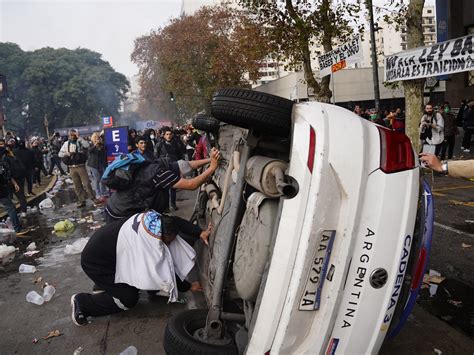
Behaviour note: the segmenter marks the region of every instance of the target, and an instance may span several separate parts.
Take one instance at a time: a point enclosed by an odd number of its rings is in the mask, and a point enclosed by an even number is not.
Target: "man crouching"
[[[151,210],[144,213],[136,214],[129,218],[106,225],[93,234],[82,253],[81,264],[84,271],[102,292],[92,294],[88,293],[81,293],[71,296],[72,316],[73,322],[79,326],[87,325],[87,316],[102,316],[127,310],[136,305],[139,297],[139,290],[162,291],[169,295],[168,302],[176,302],[178,295],[178,291],[185,292],[192,286],[185,279],[193,267],[196,255],[194,249],[182,238],[178,234],[190,236],[196,240],[200,238],[206,245],[211,231],[211,227],[204,231],[189,222],[177,217],[161,214]]]

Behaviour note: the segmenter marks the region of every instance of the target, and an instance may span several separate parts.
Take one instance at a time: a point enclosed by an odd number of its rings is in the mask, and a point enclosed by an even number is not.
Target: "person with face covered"
[[[71,178],[73,182],[76,194],[79,200],[78,207],[84,207],[86,198],[88,197],[96,204],[103,203],[96,199],[96,195],[92,188],[88,173],[85,165],[87,161],[87,148],[89,148],[89,143],[85,140],[79,137],[77,130],[71,129],[69,132],[69,137],[68,141],[64,142],[58,154],[58,155],[69,168]]]
[[[421,119],[420,128],[420,138],[423,142],[423,145],[430,145],[435,147],[435,155],[439,156],[444,140],[444,120],[441,114],[437,112],[434,112],[432,103],[425,104],[425,110],[423,115]]]
[[[106,225],[93,234],[84,249],[81,256],[81,266],[86,274],[102,292],[93,294],[89,293],[81,293],[75,294],[71,297],[72,315],[72,322],[78,326],[87,325],[87,317],[103,316],[128,310],[137,304],[139,296],[139,290],[160,291],[168,296],[168,303],[176,302],[178,297],[178,291],[183,292],[191,289],[191,284],[185,279],[194,266],[196,254],[194,250],[181,235],[186,235],[190,240],[190,245],[200,239],[206,246],[211,232],[211,226],[206,230],[202,230],[192,223],[177,217],[157,213],[151,210],[144,213],[136,214],[129,218]]]

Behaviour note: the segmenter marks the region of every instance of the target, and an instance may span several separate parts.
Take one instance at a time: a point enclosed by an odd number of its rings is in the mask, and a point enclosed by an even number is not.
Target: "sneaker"
[[[21,230],[16,232],[16,235],[19,236],[27,234],[30,230],[26,228],[22,228]]]
[[[81,208],[86,206],[86,205],[85,201],[81,201],[83,202],[79,202],[75,205],[79,208]]]
[[[105,292],[105,290],[101,288],[101,287],[94,283],[92,290],[93,294],[96,294]]]
[[[462,150],[463,152],[467,153],[471,152],[469,151],[471,150],[466,148]]]
[[[83,314],[80,308],[80,304],[77,298],[78,294],[75,294],[71,296],[71,306],[72,310],[71,317],[74,324],[78,326],[84,326],[88,324],[86,316]]]

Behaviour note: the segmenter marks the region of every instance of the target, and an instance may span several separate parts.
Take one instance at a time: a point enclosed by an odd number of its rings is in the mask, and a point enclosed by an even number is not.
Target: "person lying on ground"
[[[441,162],[435,155],[428,153],[420,153],[420,161],[424,163],[429,168],[437,172],[443,173],[456,178],[474,178],[474,160],[467,160],[449,161]]]
[[[217,149],[213,148],[211,152],[211,157],[206,159],[191,161],[186,161],[182,160],[175,162],[170,162],[165,159],[160,159],[139,169],[136,174],[133,185],[130,189],[123,190],[113,193],[109,199],[105,209],[106,221],[108,223],[129,217],[134,214],[142,212],[148,209],[152,209],[160,213],[168,211],[169,205],[169,188],[188,190],[194,190],[203,184],[208,181],[219,165],[220,153]],[[186,179],[185,176],[197,169],[209,163],[209,167],[202,173],[194,178]]]
[[[139,290],[160,291],[168,296],[168,302],[172,303],[178,301],[178,291],[182,292],[200,290],[200,284],[194,287],[185,279],[195,264],[196,253],[189,243],[200,239],[207,245],[208,239],[212,229],[210,224],[207,230],[202,230],[197,226],[181,218],[157,213],[156,211],[147,211],[119,221],[106,225],[93,234],[84,249],[81,256],[81,266],[88,277],[94,282],[97,293],[79,293],[71,296],[72,320],[77,326],[87,325],[87,317],[103,316],[127,310],[138,304]],[[184,239],[185,234],[189,239]]]

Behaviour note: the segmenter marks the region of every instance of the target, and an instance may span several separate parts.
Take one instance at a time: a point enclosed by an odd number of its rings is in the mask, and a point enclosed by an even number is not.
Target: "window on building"
[[[430,10],[429,8],[427,11],[428,14],[431,14],[432,12],[431,8]]]
[[[407,49],[407,45],[406,44],[402,44],[402,46],[401,44],[402,50],[406,50]]]

